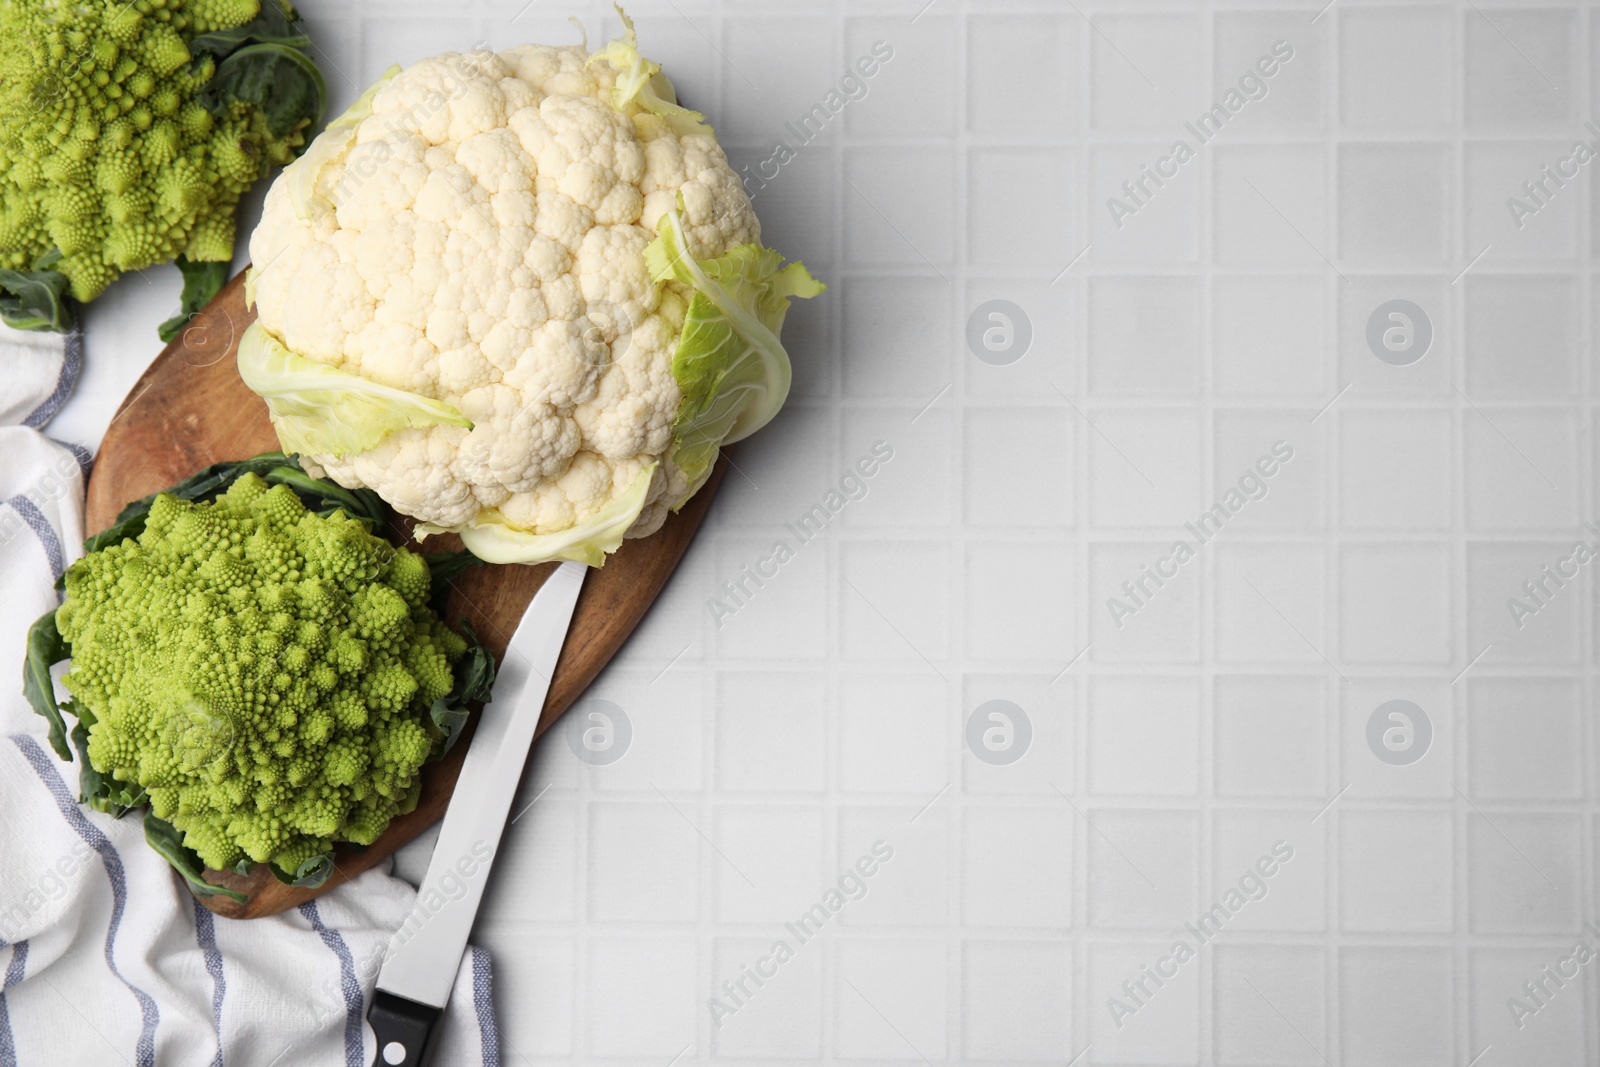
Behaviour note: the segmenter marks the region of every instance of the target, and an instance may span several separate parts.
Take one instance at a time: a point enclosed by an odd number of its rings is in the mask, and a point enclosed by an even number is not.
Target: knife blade
[[[377,1039],[375,1066],[422,1067],[433,1053],[437,1023],[448,1000],[502,834],[588,567],[582,563],[564,562],[544,581],[522,616],[499,669],[491,701],[484,708],[469,747],[412,913],[394,934],[381,966],[368,1018]]]

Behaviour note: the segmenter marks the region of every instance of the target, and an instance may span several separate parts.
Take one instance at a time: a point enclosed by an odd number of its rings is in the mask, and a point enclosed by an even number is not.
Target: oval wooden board
[[[280,448],[263,402],[242,383],[234,366],[238,337],[255,316],[244,305],[243,274],[237,275],[157,358],[132,389],[107,428],[87,490],[86,527],[92,533],[107,528],[125,504],[171,485],[209,464],[243,458]],[[698,494],[652,537],[628,541],[585,582],[537,730],[541,734],[574,702],[620,648],[668,580],[703,519],[725,471],[723,459]],[[210,910],[227,917],[250,918],[277,913],[310,899],[380,862],[442,817],[466,752],[474,717],[466,735],[445,759],[426,768],[418,808],[396,819],[370,848],[338,847],[335,874],[316,890],[284,886],[261,866],[249,876],[208,871],[209,880],[249,893],[247,904],[216,896],[202,900]],[[447,622],[466,616],[498,662],[526,606],[553,566],[482,566],[457,577],[448,598]],[[396,518],[389,533],[397,543],[410,543],[410,519]],[[460,540],[452,536],[428,539],[429,551],[460,549]]]

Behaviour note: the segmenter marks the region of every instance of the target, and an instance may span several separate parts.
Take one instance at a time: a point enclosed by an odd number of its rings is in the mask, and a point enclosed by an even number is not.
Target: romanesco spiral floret
[[[84,302],[97,296],[120,272],[141,269],[185,255],[190,262],[228,261],[232,255],[235,210],[242,194],[275,164],[286,164],[299,153],[316,112],[294,122],[260,102],[236,96],[233,85],[210,85],[221,67],[200,35],[240,27],[280,0],[11,0],[0,5],[0,143],[0,267],[23,272],[50,270],[65,276],[72,297]],[[303,110],[320,112],[321,98],[305,103]]]
[[[97,771],[146,788],[155,815],[172,823],[208,866],[223,870],[246,858],[292,872],[340,839],[368,843],[417,799],[419,769],[441,744],[427,709],[452,687],[452,667],[467,647],[428,607],[429,571],[421,557],[393,548],[338,512],[326,519],[308,511],[291,490],[248,474],[213,503],[193,504],[165,494],[154,501],[141,536],[88,554],[69,570],[57,624],[73,655],[63,684],[93,713],[87,755]]]

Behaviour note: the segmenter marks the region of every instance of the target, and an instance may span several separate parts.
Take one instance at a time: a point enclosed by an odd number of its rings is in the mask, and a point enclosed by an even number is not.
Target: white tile
[[[821,1053],[823,1018],[822,978],[825,952],[821,945],[801,946],[790,936],[766,940],[743,937],[717,937],[713,949],[713,974],[717,989],[707,1000],[707,1009],[712,1015],[711,1042],[714,1055],[720,1058],[775,1059],[816,1059]],[[793,955],[775,949],[781,940]],[[724,982],[734,984],[732,991],[723,986]]]
[[[950,262],[954,252],[954,156],[949,148],[863,145],[844,149],[845,189],[841,191],[845,224],[845,252],[852,262],[907,266],[937,272],[937,265]]]
[[[1200,293],[1195,279],[1174,277],[1096,277],[1091,279],[1089,293],[1089,389],[1099,395],[1190,394],[1196,390],[1199,380],[1201,337]]]
[[[1340,43],[1339,110],[1344,125],[1363,130],[1411,129],[1440,126],[1452,118],[1452,72],[1454,61],[1454,28],[1451,10],[1445,7],[1388,5],[1382,8],[1347,8],[1336,18]]]
[[[1588,968],[1582,968],[1578,981],[1564,981],[1560,987],[1545,976],[1544,967],[1553,969],[1570,956],[1573,946],[1553,941],[1550,945],[1527,948],[1474,948],[1469,952],[1467,975],[1470,988],[1469,1015],[1472,1049],[1495,1045],[1507,1067],[1537,1067],[1557,1063],[1579,1063],[1592,1056],[1592,1047],[1585,1038],[1586,1019],[1594,1015],[1595,984]],[[1524,989],[1523,984],[1543,981],[1546,993],[1540,993],[1537,1004]],[[1511,998],[1515,998],[1522,1010],[1520,1015],[1511,1011]],[[1569,961],[1561,966],[1570,972],[1575,964]]]
[[[1523,814],[1487,810],[1468,814],[1468,904],[1470,929],[1477,934],[1541,934],[1570,938],[1584,920],[1581,888],[1582,822],[1579,814]]]
[[[1087,186],[1093,263],[1098,267],[1138,264],[1165,265],[1192,262],[1198,257],[1201,226],[1199,166],[1192,160],[1181,164],[1172,156],[1169,142],[1152,142],[1144,144],[1099,146],[1091,153]],[[1061,263],[1069,262],[1078,249],[1071,249]]]
[[[1347,932],[1447,932],[1454,929],[1454,854],[1452,821],[1449,812],[1412,810],[1347,810],[1340,813],[1338,870],[1341,928]]]
[[[1338,286],[1338,387],[1327,392],[1327,401],[1346,384],[1353,386],[1347,400],[1423,396],[1455,399],[1454,370],[1460,344],[1455,335],[1453,306],[1462,283],[1452,286],[1449,276],[1403,276],[1359,275],[1346,271],[1349,280]],[[1382,309],[1393,300],[1405,300],[1421,308],[1433,340],[1420,360],[1404,366],[1390,365],[1375,354],[1368,336],[1375,318],[1381,346],[1383,331],[1398,324]],[[1417,332],[1412,333],[1412,344],[1417,343]],[[1414,322],[1413,332],[1422,325]]]
[[[847,102],[844,106],[846,128],[852,135],[883,136],[931,135],[952,133],[955,123],[956,49],[957,21],[931,11],[911,25],[901,18],[876,17],[847,19],[843,33],[845,52],[854,77],[848,78],[843,72],[832,75],[831,84]],[[864,79],[857,64],[864,57],[879,60],[875,75]]]
[[[1202,33],[1199,18],[1189,15],[1138,15],[1102,14],[1093,17],[1090,49],[1091,107],[1093,125],[1099,129],[1127,130],[1148,128],[1160,133],[1174,132],[1191,112],[1197,114],[1206,108],[1205,77],[1200,50],[1193,46]]]
[[[1213,693],[1213,746],[1214,788],[1220,796],[1322,797],[1327,789],[1327,695],[1324,680],[1313,676],[1226,675],[1215,678]]]
[[[532,935],[524,921],[492,922],[484,918],[475,929],[475,944],[504,945],[517,944],[523,951],[492,953],[493,989],[502,1041],[530,1056],[570,1057],[573,1051],[573,1033],[575,1018],[575,992],[580,988],[575,968],[576,950],[572,938]]]
[[[716,542],[716,581],[703,589],[708,612],[714,612],[714,647],[719,655],[730,659],[821,658],[827,649],[827,559],[822,546],[781,534],[766,537],[726,536]],[[721,583],[739,579],[747,568],[778,572],[758,587],[746,580],[744,595],[733,597]],[[777,563],[785,554],[774,550],[780,540],[788,547],[787,562]]]
[[[1585,739],[1582,691],[1576,680],[1530,678],[1468,678],[1466,687],[1470,794],[1478,800],[1578,800],[1584,796]]]
[[[1094,408],[1084,412],[1091,424],[1088,436],[1091,518],[1096,526],[1154,526],[1175,531],[1178,525],[1199,513],[1201,487],[1201,445],[1198,413],[1192,409],[1122,409]]]
[[[1150,566],[1171,570],[1171,543],[1096,543],[1089,548],[1091,659],[1097,663],[1130,662],[1194,663],[1199,659],[1200,564],[1193,560],[1179,569],[1178,577],[1166,580],[1158,590],[1147,580],[1142,594],[1134,587],[1135,600],[1123,587],[1141,579]]]
[[[835,946],[835,986],[833,990],[835,1017],[834,1052],[844,1058],[897,1059],[943,1059],[947,1049],[947,952],[943,940],[885,940],[841,939]]]
[[[1049,278],[1008,278],[999,275],[967,279],[968,319],[962,326],[966,330],[974,319],[986,327],[994,323],[979,313],[984,304],[994,300],[1006,300],[1022,309],[1032,333],[1031,344],[1020,360],[1004,366],[981,362],[964,342],[959,355],[965,370],[965,389],[968,400],[1047,402],[1069,412],[1061,395],[1077,396],[1076,367],[1081,363],[1084,293],[1081,280],[1069,276],[1053,286]],[[1083,269],[1081,262],[1073,273]]]
[[[985,134],[1032,134],[1045,127],[1068,133],[1078,130],[1082,91],[1081,81],[1083,24],[1074,13],[995,15],[974,11],[967,22],[967,120],[969,131]]]
[[[1176,928],[1193,917],[1197,896],[1199,826],[1196,816],[1191,812],[1097,808],[1083,808],[1085,818],[1093,825],[1084,831],[1088,845],[1088,922],[1094,928]]]
[[[1467,548],[1467,642],[1474,656],[1483,650],[1486,664],[1522,663],[1576,663],[1582,655],[1582,569],[1573,556],[1574,543],[1557,541],[1523,542],[1469,542]],[[1585,531],[1584,543],[1593,546],[1594,538]],[[1560,577],[1558,569],[1568,571],[1568,578]]]
[[[1079,1051],[1071,1046],[1071,946],[1065,942],[967,941],[962,948],[962,1053],[967,1060],[1034,1061],[1065,1061]]]
[[[844,390],[848,397],[896,398],[922,405],[951,381],[952,326],[949,287],[938,278],[905,277],[865,278],[841,279],[841,311],[843,324]]]
[[[1213,279],[1211,304],[1213,379],[1217,391],[1228,396],[1318,396],[1323,392],[1327,359],[1326,286],[1318,276],[1218,276]]]
[[[1341,683],[1340,744],[1342,756],[1337,789],[1349,785],[1348,798],[1416,798],[1455,799],[1459,782],[1455,767],[1458,728],[1453,693],[1458,692],[1445,677],[1415,678],[1354,679]],[[1426,717],[1431,735],[1427,748],[1413,763],[1392,764],[1376,756],[1367,730],[1375,714],[1385,730],[1404,725],[1393,718],[1396,709],[1377,714],[1384,705],[1397,700],[1408,701]],[[1421,744],[1420,720],[1415,711],[1407,708],[1404,714],[1413,720],[1411,744]]]
[[[719,791],[746,792],[818,792],[825,788],[827,771],[826,737],[829,708],[824,677],[819,673],[730,672],[719,675],[717,700],[716,779]]]
[[[1310,269],[1324,267],[1333,254],[1328,233],[1328,211],[1324,192],[1327,163],[1321,144],[1218,146],[1213,165],[1213,245],[1216,262],[1230,266],[1279,265]]]
[[[1078,154],[1067,150],[976,148],[969,150],[968,233],[968,259],[973,265],[1013,269],[1034,267],[1050,269],[1051,275],[1066,266],[1086,244],[1074,199],[1060,196],[1061,188],[1076,183],[1079,166]]]
[[[968,752],[961,752],[963,789],[970,794],[1019,794],[1055,796],[1055,790],[1072,791],[1075,778],[1076,738],[1075,691],[1071,683],[1051,675],[1026,676],[1010,672],[987,674],[964,672],[964,702],[961,709],[964,719],[989,700],[1004,699],[1019,705],[1029,717],[1032,734],[1029,748],[1021,760],[1007,765],[991,765],[975,758]]]
[[[1579,522],[1577,494],[1571,491],[1578,481],[1579,430],[1575,411],[1559,409],[1514,409],[1481,407],[1464,420],[1466,516],[1472,530],[1575,528]]]
[[[699,866],[702,841],[694,826],[669,803],[658,799],[650,803],[594,803],[589,806],[587,859],[588,863],[587,910],[590,918],[603,922],[693,922],[699,910]]]
[[[840,807],[838,818],[836,869],[842,872],[854,867],[865,857],[878,857],[864,897],[845,906],[838,919],[845,926],[861,929],[910,926],[941,927],[952,917],[947,886],[953,863],[950,839],[952,827],[947,806],[936,803],[930,806],[919,800],[914,805],[893,807]]]
[[[1320,528],[1326,519],[1324,507],[1327,451],[1323,427],[1309,423],[1317,409],[1302,410],[1220,410],[1214,413],[1213,500],[1223,502],[1237,517],[1228,524],[1233,530],[1284,529],[1300,532]]]
[[[364,87],[376,81],[389,66],[396,63],[406,66],[444,51],[465,51],[471,48],[477,39],[473,20],[469,18],[409,17],[387,14],[383,18],[362,18],[359,32],[361,61],[355,73],[356,81]],[[327,79],[331,84],[340,79],[330,75]]]
[[[1498,395],[1566,400],[1577,384],[1578,349],[1581,335],[1575,279],[1567,275],[1487,275],[1464,277],[1466,325],[1466,391],[1475,398]]]
[[[544,922],[569,922],[577,917],[577,869],[582,805],[572,798],[557,794],[542,797],[536,807],[528,807],[540,793],[541,787],[514,800],[512,811],[517,820],[508,826],[499,846],[494,870],[499,873],[486,884],[480,912],[485,923],[511,923],[533,915]]]
[[[834,429],[833,413],[825,409],[795,405],[783,411],[783,416],[743,443],[732,460],[738,467],[728,471],[718,491],[717,520],[730,525],[749,527],[761,533],[781,533],[782,522],[793,519],[800,508],[796,502],[820,500],[826,489],[832,487],[837,474],[830,470]]]
[[[1452,424],[1448,411],[1416,410],[1346,410],[1339,413],[1339,512],[1341,524],[1348,528],[1409,530],[1449,528],[1452,520]]]
[[[1479,1050],[1470,1050],[1461,1058],[1455,1048],[1455,975],[1449,950],[1429,948],[1351,947],[1340,950],[1338,1006],[1343,1062],[1351,1067],[1443,1067],[1464,1061]]]
[[[1310,824],[1315,808],[1267,811],[1227,810],[1214,811],[1208,902],[1200,913],[1207,936],[1230,938],[1248,930],[1320,931],[1328,928],[1325,901],[1328,865],[1326,823]]]
[[[1448,260],[1450,227],[1447,222],[1450,207],[1449,152],[1445,145],[1426,143],[1344,143],[1338,149],[1338,260],[1364,269],[1397,266],[1441,266]]]
[[[1060,802],[1042,809],[1010,806],[969,806],[964,809],[961,915],[964,926],[1032,927],[1065,928],[1071,926],[1073,863],[1072,833],[1075,816],[1070,807]]]
[[[1199,789],[1200,696],[1198,679],[1114,677],[1103,676],[1092,679],[1089,690],[1087,751],[1089,792],[1097,796],[1142,795],[1193,796]]]
[[[1445,663],[1450,657],[1449,551],[1442,544],[1398,544],[1346,545],[1339,555],[1339,659],[1352,663]]]
[[[924,542],[895,542],[885,541],[855,541],[844,545],[840,555],[840,639],[842,655],[848,660],[883,660],[910,661],[937,670],[936,664],[945,656],[948,644],[947,582],[930,580],[945,575],[946,553],[942,545]]]
[[[948,782],[949,751],[953,743],[948,686],[926,670],[913,673],[849,674],[839,681],[838,751],[835,764],[839,789],[855,792],[907,792],[921,799],[930,796]]]
[[[970,542],[966,551],[964,624],[967,656],[982,660],[1040,661],[1064,665],[1080,648],[1081,604],[1074,592],[1075,555],[1062,549],[1058,542]]]
[[[1178,964],[1172,940],[1118,943],[1097,942],[1089,945],[1087,973],[1089,1004],[1086,1063],[1189,1065],[1197,1061],[1201,1030],[1200,961],[1193,958]],[[1148,977],[1157,967],[1174,976],[1162,980]]]
[[[1573,106],[1577,97],[1573,73],[1574,49],[1580,37],[1578,12],[1569,10],[1521,11],[1497,10],[1493,16],[1465,18],[1464,57],[1465,122],[1468,129],[1525,132],[1542,128],[1563,128],[1574,119]]]
[[[806,262],[819,277],[835,273],[824,265],[837,262],[835,226],[816,226],[817,217],[837,217],[840,190],[833,178],[834,159],[820,143],[792,154],[769,143],[756,146],[725,145],[726,155],[760,215],[763,244],[782,251],[788,259]],[[791,339],[796,322],[817,312],[815,302],[799,301],[791,309],[782,335],[792,359],[803,353],[815,358],[810,347],[797,350]]]
[[[1216,614],[1215,643],[1217,661],[1224,663],[1265,663],[1322,664],[1329,651],[1324,628],[1324,551],[1319,544],[1222,544],[1215,549]]]
[[[823,815],[813,806],[755,804],[719,806],[706,830],[716,845],[716,854],[708,860],[713,866],[716,918],[727,923],[756,923],[776,927],[804,910],[813,900],[825,876]]]
[[[1327,957],[1322,947],[1306,945],[1220,945],[1216,950],[1213,981],[1215,1021],[1213,1036],[1216,1063],[1230,1067],[1316,1067],[1323,1063],[1321,1050],[1327,1050],[1328,1005],[1325,974]]]
[[[693,1053],[699,1019],[705,1007],[697,994],[703,987],[697,979],[697,948],[693,937],[600,937],[589,941],[586,980],[586,1013],[587,1051],[593,1056],[672,1057],[688,1046]]]
[[[1497,258],[1532,260],[1571,259],[1578,254],[1580,232],[1578,206],[1582,194],[1577,163],[1572,163],[1570,179],[1540,169],[1571,154],[1572,140],[1549,140],[1477,143],[1464,147],[1464,218],[1466,246],[1474,251],[1495,243]],[[1525,184],[1532,181],[1536,187],[1530,193]]]
[[[937,408],[920,413],[914,408],[853,408],[842,413],[840,464],[820,485],[837,491],[848,503],[843,505],[844,526],[853,528],[895,525],[940,526],[950,521],[956,431],[951,413]],[[815,499],[822,499],[826,491],[819,486]],[[871,477],[863,476],[864,469],[872,471]]]
[[[1309,24],[1296,12],[1269,12],[1247,11],[1216,14],[1213,27],[1213,96],[1219,100],[1232,90],[1249,102],[1227,128],[1248,131],[1311,131],[1321,126],[1326,63],[1333,19]]]
[[[608,724],[592,716],[597,712],[608,718],[616,713],[603,705],[590,705],[590,700],[607,700],[628,717],[631,735],[626,750],[612,763],[601,766],[585,765],[580,773],[597,791],[634,792],[655,796],[655,790],[698,790],[703,783],[701,699],[701,680],[694,672],[679,668],[664,672],[665,662],[660,669],[638,673],[613,670],[597,681],[563,717],[559,729],[579,731]],[[558,743],[568,745],[565,736]]]
[[[724,67],[722,107],[711,119],[719,136],[769,149],[782,142],[792,150],[806,152],[806,139],[820,133],[830,141],[838,137],[838,117],[824,107],[825,120],[813,115],[809,132],[802,124],[813,106],[823,105],[822,94],[835,84],[840,73],[835,55],[834,30],[830,19],[811,17],[782,17],[728,20],[723,36]],[[689,105],[705,110],[705,106],[686,96]],[[761,88],[752,92],[748,78]],[[723,59],[714,55],[710,58],[722,65]],[[812,152],[826,151],[813,146]]]
[[[1064,526],[1073,523],[1076,479],[1075,416],[1066,408],[1031,409],[970,408],[965,415],[965,446],[964,517],[968,526]]]

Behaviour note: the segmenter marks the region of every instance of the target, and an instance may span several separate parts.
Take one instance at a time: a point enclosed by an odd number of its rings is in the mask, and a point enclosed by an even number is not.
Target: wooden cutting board
[[[131,390],[107,428],[87,490],[86,529],[91,533],[106,529],[125,504],[171,485],[209,464],[243,458],[280,448],[263,401],[242,384],[234,364],[239,337],[255,316],[245,308],[242,273],[234,278],[160,355]],[[620,648],[668,580],[706,514],[727,465],[724,458],[696,496],[652,537],[627,541],[584,585],[538,726],[540,735],[577,699]],[[336,872],[321,889],[285,887],[262,866],[249,876],[208,871],[209,880],[250,894],[244,905],[219,896],[202,900],[213,912],[236,919],[275,914],[310,899],[380,862],[442,817],[466,752],[476,713],[465,735],[444,760],[425,768],[420,802],[413,812],[396,818],[374,844],[364,849],[341,845],[335,852]],[[522,612],[554,565],[484,565],[467,571],[453,582],[445,617],[451,624],[464,615],[499,662]],[[411,519],[394,517],[390,532],[395,543],[410,543]],[[435,536],[425,542],[428,551],[456,550],[462,546],[455,536]]]

